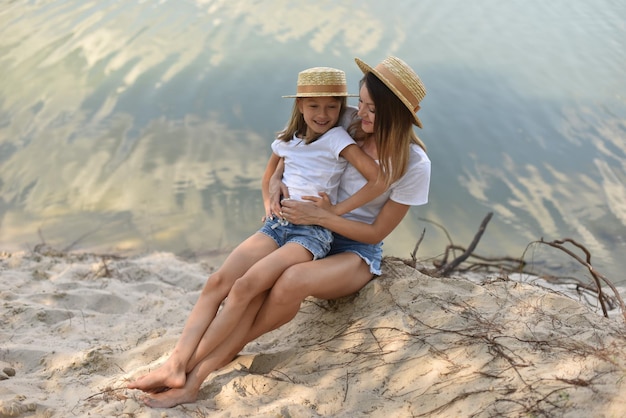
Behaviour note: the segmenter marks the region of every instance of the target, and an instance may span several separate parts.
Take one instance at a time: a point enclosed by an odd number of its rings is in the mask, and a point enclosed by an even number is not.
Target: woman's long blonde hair
[[[303,114],[300,111],[298,107],[298,101],[305,98],[295,98],[290,119],[285,129],[277,133],[277,139],[287,142],[293,139],[294,135],[300,136],[304,139],[306,144],[313,142],[318,139],[320,135],[313,138],[305,138],[307,127]],[[341,120],[347,105],[347,97],[333,97],[340,102],[340,111],[337,123]]]
[[[414,143],[426,150],[425,145],[414,132],[413,125],[413,116],[411,112],[393,92],[377,77],[373,73],[368,73],[361,79],[361,85],[365,85],[375,106],[374,137],[383,179],[387,187],[402,177],[407,171],[409,162],[410,144]],[[364,139],[366,135],[360,128],[360,121],[355,121],[350,128],[350,132],[354,132],[355,140]]]

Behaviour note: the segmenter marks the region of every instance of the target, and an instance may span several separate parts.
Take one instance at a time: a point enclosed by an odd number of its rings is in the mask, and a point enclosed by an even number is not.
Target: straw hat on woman
[[[420,108],[420,103],[424,98],[426,94],[426,90],[419,76],[414,72],[412,68],[399,58],[390,56],[373,68],[358,58],[354,58],[360,69],[365,73],[371,72],[383,82],[403,103],[413,114],[415,123],[418,127],[422,128],[422,124],[416,113]]]

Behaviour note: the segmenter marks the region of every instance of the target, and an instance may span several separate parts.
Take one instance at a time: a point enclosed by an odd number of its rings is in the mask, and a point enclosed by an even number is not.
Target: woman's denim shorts
[[[334,238],[330,251],[328,252],[328,256],[335,254],[346,252],[351,252],[356,254],[366,262],[370,268],[370,272],[375,275],[381,275],[382,248],[382,242],[375,244],[366,244],[345,237],[339,234],[333,234]]]
[[[333,238],[332,232],[325,228],[314,225],[296,225],[289,223],[281,224],[278,218],[265,220],[263,227],[258,231],[273,239],[280,248],[290,242],[296,243],[302,246],[313,254],[314,260],[325,257],[330,249]]]

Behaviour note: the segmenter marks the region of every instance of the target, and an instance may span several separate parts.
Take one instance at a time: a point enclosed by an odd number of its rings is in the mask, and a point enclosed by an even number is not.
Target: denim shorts
[[[314,260],[325,257],[330,249],[333,238],[332,232],[325,228],[314,225],[296,225],[289,223],[285,225],[280,224],[278,218],[266,220],[264,226],[258,231],[273,239],[280,248],[290,242],[299,244],[313,254]]]
[[[330,251],[328,252],[328,256],[335,254],[346,252],[351,252],[356,254],[367,263],[372,274],[380,276],[382,273],[381,269],[382,253],[383,252],[382,247],[383,243],[381,242],[377,244],[368,244],[359,242],[345,237],[339,234],[333,234],[334,238]]]

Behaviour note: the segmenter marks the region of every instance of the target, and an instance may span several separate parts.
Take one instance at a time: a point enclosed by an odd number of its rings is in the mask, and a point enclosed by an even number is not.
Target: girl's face
[[[373,101],[370,96],[369,92],[365,84],[363,83],[360,89],[359,96],[358,115],[361,119],[361,126],[364,132],[370,134],[374,132],[375,112],[375,106]]]
[[[297,98],[298,108],[303,115],[307,128],[307,138],[318,136],[325,133],[336,125],[338,121],[341,109],[341,101],[333,97],[313,97],[309,98]]]

